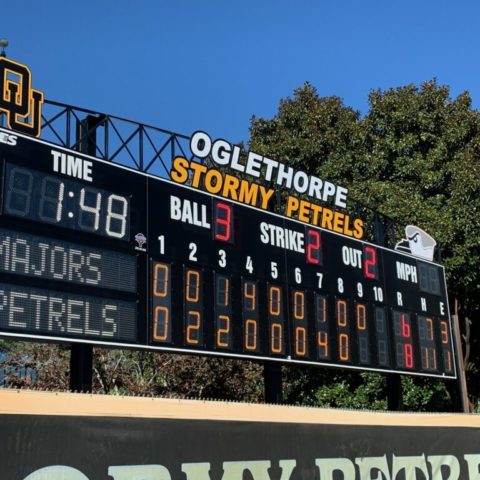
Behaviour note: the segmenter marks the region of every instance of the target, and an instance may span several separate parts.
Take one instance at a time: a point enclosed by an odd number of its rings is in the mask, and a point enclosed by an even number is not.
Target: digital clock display
[[[129,229],[129,198],[123,196],[67,179],[45,174],[31,169],[21,167],[7,163],[6,168],[4,199],[4,213],[24,218],[30,220],[58,225],[75,230],[80,230],[112,238],[126,240]]]
[[[52,339],[249,359],[453,378],[456,374],[444,270],[440,265],[231,201],[20,135],[15,146],[0,145],[3,179],[0,225],[0,334],[8,336]],[[81,175],[83,162],[88,163],[88,175]]]

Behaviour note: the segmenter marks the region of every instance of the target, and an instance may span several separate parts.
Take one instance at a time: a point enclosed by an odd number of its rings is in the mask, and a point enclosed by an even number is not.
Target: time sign
[[[0,144],[2,177],[0,229],[0,334],[5,336],[97,344],[350,368],[454,378],[456,373],[443,266],[234,202],[17,134],[16,142]]]

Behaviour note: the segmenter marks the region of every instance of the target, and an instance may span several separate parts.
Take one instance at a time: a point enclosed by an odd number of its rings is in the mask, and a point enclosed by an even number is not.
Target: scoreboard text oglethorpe
[[[250,206],[74,152],[3,129],[0,134],[11,141],[0,143],[1,190],[0,219],[0,335],[6,336],[151,349],[383,371],[392,371],[449,378],[456,376],[448,302],[443,267],[435,263]]]

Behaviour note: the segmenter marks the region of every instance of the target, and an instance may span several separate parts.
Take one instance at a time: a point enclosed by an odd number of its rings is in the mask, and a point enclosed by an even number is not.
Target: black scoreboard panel
[[[15,134],[16,146],[0,144],[2,176],[0,231],[0,329],[1,335],[175,351],[381,371],[392,371],[448,378],[456,377],[444,269],[439,265],[269,213]]]

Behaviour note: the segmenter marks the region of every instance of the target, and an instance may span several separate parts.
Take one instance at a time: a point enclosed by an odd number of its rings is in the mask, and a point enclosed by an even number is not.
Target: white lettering
[[[209,154],[211,150],[212,146],[212,141],[209,135],[204,132],[198,131],[192,135],[190,142],[190,149],[193,154],[199,158],[206,158]]]
[[[110,466],[108,469],[108,475],[112,477],[115,480],[172,480],[169,472],[163,465],[139,465],[137,466]]]
[[[471,480],[480,480],[480,455],[476,454],[467,454],[463,456],[468,466],[468,479]]]
[[[393,455],[392,470],[392,478],[395,479],[400,472],[403,471],[405,472],[405,478],[409,480],[413,480],[417,479],[416,471],[420,470],[424,476],[419,478],[424,478],[428,479],[429,477],[428,466],[427,468],[426,462],[425,455],[417,456],[397,456]]]
[[[421,308],[423,311],[427,311],[427,305],[426,298],[422,297],[420,298],[421,302]]]
[[[355,463],[359,466],[360,480],[387,480],[391,480],[389,468],[387,459],[385,454],[383,457],[369,457],[355,458]],[[382,477],[377,475],[375,479],[373,477],[373,471],[377,470],[384,476]]]
[[[260,240],[265,244],[269,244],[276,247],[294,251],[301,253],[305,253],[304,244],[304,233],[285,228],[275,225],[269,224],[265,222],[260,222]]]
[[[351,267],[362,269],[362,251],[360,250],[345,246],[342,246],[342,259],[344,264],[348,266],[353,266]]]
[[[431,464],[432,474],[431,480],[460,480],[460,466],[459,462],[455,456],[449,455],[435,455],[427,457],[427,461]],[[446,478],[442,472],[442,467],[447,467],[449,471],[449,476]]]
[[[14,317],[15,313],[24,314],[25,310],[23,306],[15,306],[15,299],[24,299],[22,300],[28,299],[28,295],[23,293],[17,292],[11,292],[9,301],[10,301],[9,317],[8,324],[9,326],[26,328],[26,321],[15,320]]]
[[[170,215],[171,219],[194,225],[203,228],[210,229],[211,227],[207,217],[207,206],[203,204],[185,199],[182,200],[176,196],[170,195]]]
[[[50,151],[53,157],[53,171],[91,182],[93,181],[92,174],[93,162],[77,157],[53,150]]]
[[[397,305],[399,306],[403,306],[403,298],[402,293],[397,291]]]
[[[414,283],[418,283],[417,270],[416,266],[401,262],[396,261],[397,278]]]
[[[343,480],[350,480],[355,479],[355,468],[353,463],[349,459],[345,458],[327,458],[325,459],[316,459],[315,463],[318,468],[321,480],[330,480],[339,479],[339,477],[334,475],[335,472],[341,472],[343,475]]]
[[[27,476],[24,480],[89,480],[83,473],[76,469],[68,466],[54,465],[56,466],[50,466],[39,469]]]

